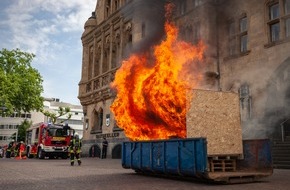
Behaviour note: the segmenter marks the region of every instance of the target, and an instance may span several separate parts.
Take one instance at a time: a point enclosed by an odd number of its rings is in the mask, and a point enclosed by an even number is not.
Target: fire
[[[196,47],[184,41],[178,41],[178,30],[174,24],[167,19],[165,23],[165,28],[166,38],[158,45],[153,48],[153,55],[148,52],[141,54],[134,54],[129,59],[122,62],[122,65],[115,75],[115,79],[111,86],[117,90],[117,96],[111,107],[112,112],[114,113],[117,124],[120,128],[124,129],[125,135],[132,140],[141,140],[166,139],[173,137],[186,138],[186,89],[196,87],[201,79],[201,74],[195,72],[197,67],[195,63],[202,60],[203,54],[205,47],[201,42]]]

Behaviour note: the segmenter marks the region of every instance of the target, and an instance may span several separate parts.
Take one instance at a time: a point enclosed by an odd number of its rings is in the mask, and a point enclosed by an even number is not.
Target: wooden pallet
[[[232,172],[236,171],[236,160],[235,158],[227,157],[212,157],[214,158],[209,158],[208,162],[209,164],[209,168],[210,172]]]

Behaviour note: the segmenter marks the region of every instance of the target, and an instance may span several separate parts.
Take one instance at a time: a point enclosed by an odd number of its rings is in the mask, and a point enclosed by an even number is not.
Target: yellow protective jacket
[[[82,144],[81,139],[79,139],[73,138],[73,140],[72,138],[70,142],[69,149],[70,153],[79,153],[81,152],[81,148]]]

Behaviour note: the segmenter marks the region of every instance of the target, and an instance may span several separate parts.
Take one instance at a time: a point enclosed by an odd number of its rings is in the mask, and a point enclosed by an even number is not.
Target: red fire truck
[[[37,157],[40,159],[47,157],[52,158],[56,157],[60,157],[67,160],[68,154],[68,148],[71,138],[74,134],[74,130],[68,126],[58,125],[46,123],[39,123],[32,126],[27,130],[26,137],[26,146],[27,144],[26,151],[28,158]]]

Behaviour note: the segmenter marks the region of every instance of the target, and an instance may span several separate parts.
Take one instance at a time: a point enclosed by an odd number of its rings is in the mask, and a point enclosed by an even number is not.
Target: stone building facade
[[[225,91],[233,91],[240,94],[242,129],[244,138],[277,138],[288,133],[290,113],[289,105],[290,85],[290,0],[246,0],[242,1],[234,0],[170,0],[175,4],[174,15],[174,22],[178,26],[181,39],[194,44],[201,40],[206,44],[204,75],[205,79],[203,88]],[[164,20],[164,5],[169,0],[98,0],[96,7],[90,18],[86,21],[82,38],[83,48],[82,75],[79,85],[79,98],[85,113],[85,123],[83,136],[84,148],[84,153],[91,156],[100,156],[102,137],[106,136],[109,143],[108,155],[114,158],[121,157],[121,142],[127,139],[115,122],[114,117],[110,110],[110,106],[117,94],[110,89],[110,84],[114,79],[115,72],[120,67],[121,63],[130,53],[140,51],[159,42],[164,34],[163,28]]]

